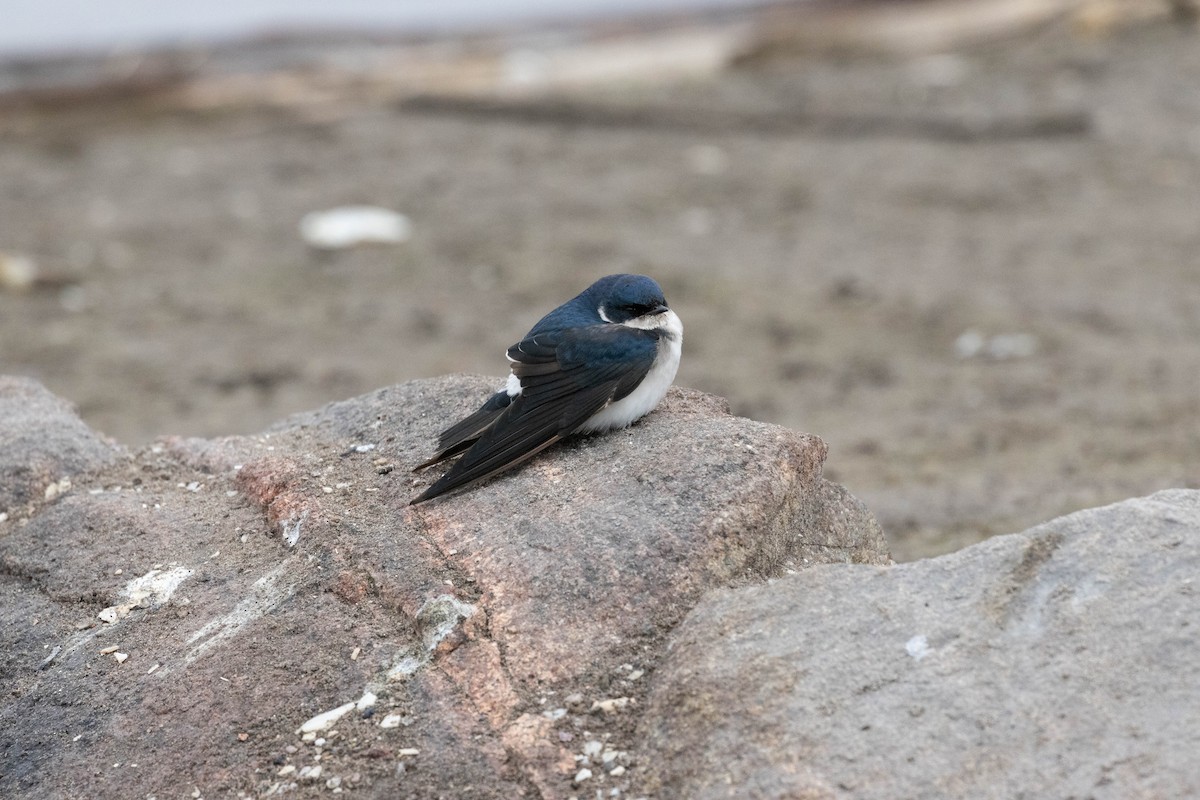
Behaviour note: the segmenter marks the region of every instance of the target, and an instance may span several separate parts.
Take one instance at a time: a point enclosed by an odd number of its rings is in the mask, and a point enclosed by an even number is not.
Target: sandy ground
[[[609,86],[555,101],[506,106],[346,101],[293,109],[236,108],[200,113],[142,101],[7,111],[0,117],[0,251],[33,255],[45,279],[31,291],[0,291],[0,371],[34,376],[75,403],[89,424],[135,446],[167,433],[206,436],[257,431],[283,416],[396,382],[452,372],[504,375],[503,351],[543,313],[605,273],[634,270],[658,277],[687,328],[679,383],[727,396],[738,414],[817,433],[831,445],[827,471],[875,510],[900,560],[932,555],[1074,510],[1168,487],[1200,487],[1200,44],[1195,32],[1162,23],[1095,40],[1055,25],[1031,37],[944,57],[801,57],[740,67],[711,79],[656,86]],[[410,215],[415,233],[407,244],[322,254],[306,247],[296,230],[303,213],[348,203],[379,204]]]

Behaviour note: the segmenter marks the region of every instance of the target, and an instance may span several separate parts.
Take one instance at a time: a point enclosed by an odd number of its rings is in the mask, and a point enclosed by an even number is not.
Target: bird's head
[[[661,288],[653,279],[643,275],[619,274],[605,277],[596,282],[589,291],[597,305],[597,312],[606,323],[625,324],[640,318],[652,318],[669,310]]]

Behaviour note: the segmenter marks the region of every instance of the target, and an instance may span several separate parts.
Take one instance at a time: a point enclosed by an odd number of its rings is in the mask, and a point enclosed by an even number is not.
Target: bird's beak
[[[649,312],[651,315],[655,315],[667,312],[669,309],[668,305],[663,304],[657,306]]]

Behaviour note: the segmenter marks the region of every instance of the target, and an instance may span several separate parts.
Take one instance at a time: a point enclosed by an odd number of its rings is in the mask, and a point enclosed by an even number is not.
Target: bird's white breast
[[[658,343],[658,352],[653,365],[645,377],[633,392],[620,400],[608,405],[590,418],[580,427],[579,432],[598,432],[626,427],[655,408],[663,398],[675,378],[681,357],[683,327],[680,318],[671,310],[659,314],[635,319],[621,324],[640,329],[657,329],[663,331]]]

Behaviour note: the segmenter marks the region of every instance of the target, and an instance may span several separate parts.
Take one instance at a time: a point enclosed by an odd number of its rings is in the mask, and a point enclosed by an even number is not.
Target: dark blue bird
[[[410,503],[416,504],[458,488],[475,484],[517,465],[565,437],[578,433],[598,432],[626,427],[656,407],[675,378],[681,354],[682,322],[668,307],[658,283],[644,275],[621,274],[606,276],[541,319],[522,340],[506,351],[512,368],[506,387],[495,394],[476,412],[440,433],[437,454],[414,469],[420,470],[462,453],[462,457],[438,480]]]

